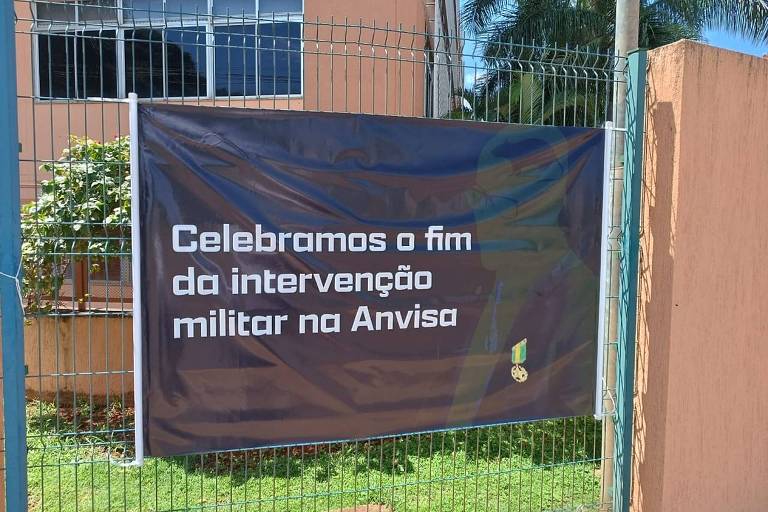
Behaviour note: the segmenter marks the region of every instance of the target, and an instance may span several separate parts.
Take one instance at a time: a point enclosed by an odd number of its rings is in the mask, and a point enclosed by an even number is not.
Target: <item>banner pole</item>
[[[601,243],[599,282],[597,345],[596,385],[595,396],[595,420],[601,420],[605,413],[604,401],[605,383],[605,353],[610,345],[606,332],[606,324],[609,313],[607,301],[609,272],[610,229],[612,208],[611,199],[612,195],[611,190],[612,152],[612,140],[614,133],[614,123],[608,120],[603,127],[605,131],[604,164],[602,208]]]
[[[132,296],[133,367],[135,426],[135,460],[129,465],[136,466],[143,466],[144,458],[143,403],[143,354],[141,310],[141,246],[139,223],[139,184],[138,175],[139,171],[138,146],[138,96],[134,93],[128,94],[129,112],[130,173],[131,181],[131,230]]]

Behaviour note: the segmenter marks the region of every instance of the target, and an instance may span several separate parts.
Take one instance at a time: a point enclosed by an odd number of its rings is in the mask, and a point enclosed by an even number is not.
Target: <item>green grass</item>
[[[210,455],[147,460],[143,468],[122,468],[108,460],[122,457],[120,450],[128,445],[115,430],[130,425],[131,418],[117,405],[97,414],[83,406],[65,411],[45,402],[32,402],[28,405],[30,510],[35,511],[147,511],[193,510],[262,511],[327,511],[355,505],[385,504],[395,511],[498,511],[587,510],[599,497],[599,425],[591,417],[409,436],[382,442],[358,442],[315,445],[303,448],[254,450]]]

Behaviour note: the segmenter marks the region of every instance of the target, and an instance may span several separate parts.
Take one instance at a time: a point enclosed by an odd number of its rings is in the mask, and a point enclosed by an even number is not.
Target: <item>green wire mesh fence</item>
[[[608,409],[603,418],[580,417],[383,438],[148,460],[142,468],[123,466],[132,457],[133,439],[130,238],[127,93],[136,92],[142,101],[346,112],[512,123],[599,127],[614,118],[613,85],[625,81],[623,60],[601,50],[462,38],[427,20],[421,25],[310,18],[305,12],[310,1],[164,0],[39,2],[15,1],[18,66],[25,323],[29,508],[41,511],[297,510],[458,511],[596,510],[612,504],[600,481],[612,472],[613,453],[603,434],[610,436],[612,383],[602,383]],[[608,284],[608,323],[602,347],[606,369],[614,362],[616,282]],[[608,259],[613,267],[617,261],[618,217],[613,218]],[[621,190],[621,176],[612,176],[613,189]]]

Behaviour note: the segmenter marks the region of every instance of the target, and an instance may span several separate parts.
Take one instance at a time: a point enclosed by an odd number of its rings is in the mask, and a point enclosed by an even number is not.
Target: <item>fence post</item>
[[[25,419],[23,317],[20,293],[20,226],[19,145],[17,118],[15,21],[14,2],[6,1],[0,5],[0,68],[8,74],[0,82],[0,156],[0,274],[0,306],[2,330],[3,403],[5,426],[6,509],[10,512],[24,512],[27,508],[27,483]]]
[[[626,120],[624,186],[621,219],[621,255],[619,265],[619,297],[616,392],[617,410],[615,421],[615,447],[613,507],[615,512],[628,512],[630,507],[631,487],[633,416],[637,306],[642,179],[646,64],[648,53],[644,50],[638,50],[628,55],[628,84],[626,104]]]

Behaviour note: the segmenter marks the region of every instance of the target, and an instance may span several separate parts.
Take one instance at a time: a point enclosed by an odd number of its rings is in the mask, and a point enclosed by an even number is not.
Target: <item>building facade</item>
[[[276,109],[297,109],[440,118],[451,111],[452,91],[461,90],[461,65],[457,0],[88,0],[51,1],[15,0],[17,41],[17,69],[22,204],[35,200],[40,181],[52,178],[41,166],[62,156],[73,136],[105,141],[129,134],[127,95],[134,91],[142,101]],[[31,374],[69,376],[41,379],[30,392],[42,396],[66,392],[107,395],[119,386],[132,386],[122,378],[126,361],[131,361],[129,320],[123,314],[131,309],[130,263],[125,256],[77,256],[64,254],[63,284],[56,294],[57,308],[69,311],[102,311],[105,322],[91,322],[89,315],[43,316],[28,325],[26,352]],[[100,373],[93,379],[74,379],[75,369],[90,368]],[[78,337],[88,330],[89,351],[76,350]],[[56,339],[56,351],[45,348]]]
[[[461,50],[457,0],[148,0],[15,0],[17,20],[17,50],[22,204],[34,199],[38,181],[48,178],[39,165],[58,158],[72,136],[106,140],[128,133],[126,96],[134,91],[142,101],[161,101],[201,105],[356,112],[376,114],[440,117],[450,112],[453,91],[461,90]]]

